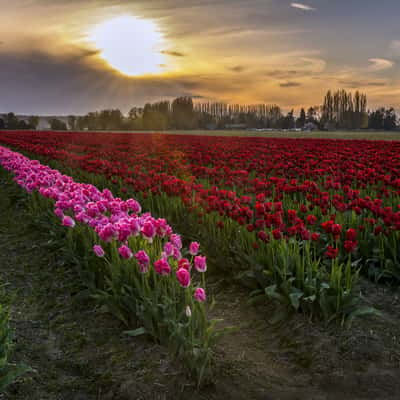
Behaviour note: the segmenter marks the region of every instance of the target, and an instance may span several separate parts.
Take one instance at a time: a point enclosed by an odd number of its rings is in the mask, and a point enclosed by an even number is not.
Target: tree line
[[[19,130],[23,130],[36,129],[39,121],[39,117],[35,116],[30,116],[27,121],[24,119],[20,119],[13,113],[11,112],[0,118],[0,130],[2,129]]]
[[[353,129],[368,128],[367,97],[366,95],[357,91],[353,94],[344,90],[340,90],[333,93],[329,90],[325,96],[322,107],[321,124],[332,126],[333,128],[346,129]]]
[[[229,104],[221,102],[202,102],[194,103],[191,97],[186,96],[177,98],[172,101],[168,100],[145,104],[144,107],[132,107],[125,116],[119,109],[108,109],[89,113],[83,116],[76,116],[72,115],[68,117],[68,124],[56,118],[49,119],[49,128],[53,130],[179,130],[206,129],[304,129],[309,130],[314,129],[327,130],[344,129],[348,130],[359,129],[392,130],[398,127],[398,119],[394,109],[381,107],[375,110],[367,110],[367,95],[356,90],[354,93],[341,90],[333,92],[329,90],[325,96],[322,105],[301,109],[297,117],[292,109],[285,114],[277,104],[259,104],[251,105]],[[13,113],[9,113],[6,117],[0,118],[0,129],[36,129],[39,119],[35,116],[29,117],[28,121],[18,119]]]

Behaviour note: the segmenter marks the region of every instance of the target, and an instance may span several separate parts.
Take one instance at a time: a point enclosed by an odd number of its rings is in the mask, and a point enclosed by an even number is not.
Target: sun
[[[99,50],[101,56],[111,67],[128,76],[137,76],[162,72],[165,64],[165,58],[161,51],[165,41],[164,37],[154,22],[132,16],[121,16],[106,21],[94,27],[90,32],[88,36],[89,41]]]

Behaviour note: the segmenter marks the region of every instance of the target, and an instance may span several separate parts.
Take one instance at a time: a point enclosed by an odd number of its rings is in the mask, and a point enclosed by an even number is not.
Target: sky
[[[123,112],[149,102],[185,95],[193,97],[195,101],[220,101],[247,104],[266,103],[279,105],[285,110],[321,104],[326,90],[342,88],[367,92],[370,109],[382,105],[400,108],[400,0],[394,0],[190,0],[13,0],[0,0],[0,113],[11,111],[21,114],[58,115],[83,114],[89,111],[107,108],[120,108]],[[132,74],[119,70],[109,53],[134,67],[145,65]],[[127,33],[119,27],[120,21],[133,21],[136,31]]]

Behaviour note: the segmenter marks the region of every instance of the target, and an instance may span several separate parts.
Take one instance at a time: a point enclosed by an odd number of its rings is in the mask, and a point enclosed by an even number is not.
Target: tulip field
[[[145,331],[159,341],[167,341],[188,363],[200,381],[211,362],[211,348],[219,333],[207,316],[208,311],[205,273],[222,274],[246,287],[250,303],[276,303],[288,312],[301,312],[323,321],[344,323],[358,315],[374,312],[360,303],[358,284],[361,276],[379,284],[383,281],[398,286],[400,278],[400,142],[388,141],[265,138],[154,134],[28,132],[0,132],[0,165],[12,174],[16,183],[32,195],[32,208],[52,208],[55,222],[66,226],[70,248],[88,259],[86,268],[99,300],[109,306],[120,320],[129,325],[129,315],[135,315],[141,322],[141,328],[132,331],[132,336]]]

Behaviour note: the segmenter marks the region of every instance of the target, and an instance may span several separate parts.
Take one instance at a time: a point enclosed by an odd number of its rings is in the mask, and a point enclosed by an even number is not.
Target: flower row
[[[160,275],[170,275],[173,271],[168,259],[174,259],[178,264],[175,274],[178,281],[183,288],[190,287],[192,264],[189,259],[182,256],[182,241],[180,235],[175,233],[165,219],[152,217],[150,213],[141,213],[141,206],[135,199],[124,200],[114,197],[110,190],[106,189],[100,191],[94,185],[77,183],[72,178],[61,173],[4,147],[0,147],[0,164],[7,170],[14,173],[16,183],[29,192],[38,191],[43,197],[54,200],[54,212],[65,227],[74,228],[77,221],[92,228],[102,242],[108,243],[112,241],[119,243],[118,251],[121,258],[128,260],[134,257],[141,273],[148,273],[151,261],[149,256],[143,248],[133,255],[128,243],[131,237],[142,236],[150,245],[156,237],[166,241],[159,259],[153,262],[155,272]],[[206,257],[198,254],[200,245],[196,242],[192,242],[187,253],[192,257],[195,270],[201,273],[205,273],[207,268]],[[205,301],[206,297],[204,288],[197,288],[194,293],[196,300]],[[105,252],[101,244],[95,244],[93,250],[98,257],[103,257]]]

